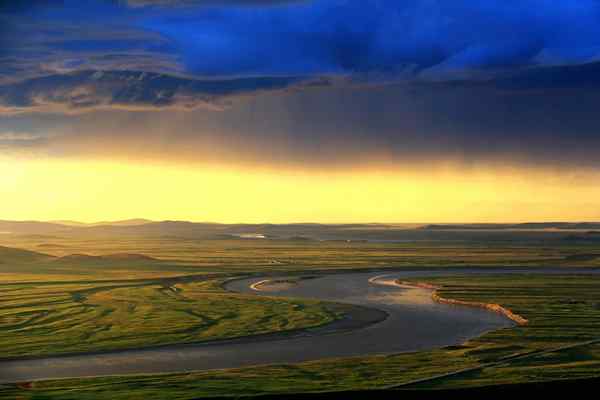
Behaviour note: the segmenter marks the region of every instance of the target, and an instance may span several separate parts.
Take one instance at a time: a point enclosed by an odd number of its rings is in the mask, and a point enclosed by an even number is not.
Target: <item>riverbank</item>
[[[458,308],[451,310],[437,306],[433,301],[423,307],[413,308],[397,302],[397,297],[404,294],[392,287],[374,286],[369,283],[370,273],[329,275],[307,280],[286,290],[264,293],[264,297],[273,302],[283,301],[292,302],[302,311],[302,300],[326,306],[341,318],[320,326],[300,331],[241,338],[208,344],[125,350],[100,354],[83,354],[64,357],[49,357],[40,359],[7,361],[0,363],[0,382],[5,383],[65,378],[168,373],[250,367],[278,364],[295,364],[308,361],[381,354],[392,354],[433,349],[462,343],[466,337],[471,338],[506,326],[506,321],[483,310],[479,313],[466,313]],[[232,280],[225,284],[226,289],[243,294],[258,293],[249,286],[266,279],[258,277],[244,280]],[[444,327],[443,334],[431,325]],[[249,302],[260,301],[256,295],[256,299],[248,298]]]
[[[414,282],[397,280],[396,282],[398,285],[424,289],[432,290],[432,299],[436,302],[442,304],[457,305],[462,306],[482,308],[499,314],[503,315],[517,324],[521,326],[529,324],[529,320],[507,308],[499,304],[493,303],[489,303],[468,301],[446,298],[440,295],[439,292],[444,286],[433,285],[425,282]]]

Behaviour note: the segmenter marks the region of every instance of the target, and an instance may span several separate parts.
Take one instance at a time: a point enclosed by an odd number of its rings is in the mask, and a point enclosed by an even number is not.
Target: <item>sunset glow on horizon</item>
[[[182,220],[230,223],[266,223],[318,222],[327,223],[378,222],[413,223],[428,222],[510,222],[567,220],[580,221],[600,219],[600,213],[593,202],[600,194],[600,189],[586,183],[600,178],[599,173],[583,172],[577,175],[512,168],[499,169],[446,167],[428,171],[402,170],[337,172],[285,171],[202,166],[153,165],[133,162],[127,163],[46,159],[37,161],[3,158],[0,162],[3,171],[10,171],[0,176],[0,194],[3,204],[0,219],[75,220],[90,222],[140,217],[156,220]]]
[[[0,219],[90,221],[133,218],[228,222],[491,222],[600,220],[600,165],[599,150],[600,50],[600,5],[594,1],[525,2],[518,7],[503,1],[399,1],[277,0],[253,1],[85,1],[66,0],[59,2],[32,2],[30,7],[8,4],[0,9],[0,21],[10,21],[2,31],[0,77]]]

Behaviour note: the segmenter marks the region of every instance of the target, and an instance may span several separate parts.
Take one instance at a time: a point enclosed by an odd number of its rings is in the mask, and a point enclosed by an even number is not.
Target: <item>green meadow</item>
[[[271,393],[292,393],[300,391],[323,391],[384,388],[400,385],[397,389],[434,389],[600,376],[600,344],[584,344],[590,340],[600,340],[600,310],[596,293],[600,292],[600,281],[586,276],[562,276],[500,275],[480,277],[424,278],[423,280],[445,285],[442,293],[446,296],[470,301],[499,302],[530,319],[529,325],[495,331],[459,346],[424,352],[311,362],[294,365],[276,365],[228,370],[180,374],[84,379],[36,382],[29,386],[6,385],[1,394],[26,398],[104,399],[151,398],[158,395],[171,399],[190,399],[205,396],[230,395],[238,396]],[[409,384],[414,381],[460,370],[474,367],[471,372]],[[579,347],[565,348],[582,343]]]
[[[510,232],[496,238],[485,232],[472,232],[460,241],[453,232],[443,232],[434,240],[419,240],[392,242],[363,241],[358,238],[345,240],[316,240],[301,238],[264,240],[216,239],[198,239],[172,236],[150,237],[134,236],[108,237],[33,235],[0,235],[0,245],[27,250],[32,254],[19,256],[7,254],[0,247],[0,277],[4,281],[21,281],[46,280],[45,276],[50,275],[52,280],[141,279],[203,273],[233,274],[238,273],[275,272],[406,267],[460,267],[477,266],[500,267],[521,266],[532,267],[555,266],[600,267],[600,248],[597,240],[581,241],[568,240],[570,234],[564,233],[557,237],[539,233],[518,235],[512,238]]]
[[[318,326],[329,322],[336,317],[335,312],[318,302],[274,299],[227,293],[214,281],[173,284],[149,282],[132,284],[116,282],[97,284],[81,283],[33,285],[27,284],[0,285],[0,353],[3,358],[18,356],[38,356],[54,354],[122,349],[169,344],[196,342],[253,335]]]
[[[453,277],[415,277],[415,281],[441,285],[440,295],[460,300],[499,303],[528,319],[530,324],[491,332],[458,346],[424,352],[319,361],[290,365],[275,365],[229,370],[160,375],[58,380],[0,386],[0,397],[30,399],[142,399],[149,398],[190,399],[205,396],[241,396],[262,394],[385,388],[436,389],[600,376],[600,344],[589,342],[600,339],[600,279],[590,275],[503,275],[501,266],[592,266],[598,265],[591,245],[548,246],[543,243],[398,243],[377,243],[332,241],[206,240],[183,241],[138,238],[123,240],[53,239],[54,247],[48,246],[48,238],[27,237],[2,244],[19,245],[27,251],[0,248],[0,349],[3,358],[97,351],[203,341],[301,329],[321,325],[339,317],[339,310],[318,301],[248,296],[226,292],[220,285],[228,278],[250,274],[333,271],[412,267],[487,266],[498,271],[490,276],[462,276],[459,269]],[[439,376],[465,369],[462,373]]]

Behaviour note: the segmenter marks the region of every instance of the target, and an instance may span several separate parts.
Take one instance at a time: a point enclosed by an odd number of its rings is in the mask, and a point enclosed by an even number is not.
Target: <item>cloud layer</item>
[[[59,2],[31,1],[26,5],[9,2],[0,11],[0,145],[4,151],[40,151],[62,157],[140,158],[159,161],[240,163],[323,168],[378,164],[397,166],[427,164],[432,160],[467,163],[502,162],[600,168],[596,149],[600,146],[600,90],[600,2],[596,0],[404,0],[315,0],[311,1],[225,0],[130,0],[126,1],[66,0]]]
[[[226,99],[250,93],[254,94],[260,91],[281,90],[293,84],[297,84],[302,80],[292,77],[241,78],[226,80],[204,80],[184,79],[162,74],[126,71],[82,71],[36,78],[5,85],[0,93],[0,107],[4,107],[4,112],[34,111],[76,113],[90,109],[115,108],[133,110],[140,110],[174,108],[189,110],[201,107],[218,109],[225,105]]]
[[[276,80],[292,77],[342,79],[348,84],[446,81],[495,79],[533,68],[561,65],[579,65],[596,61],[600,55],[600,6],[597,0],[526,0],[518,2],[495,0],[458,0],[450,2],[439,0],[359,0],[269,1],[165,1],[132,0],[128,1],[66,0],[59,3],[32,1],[29,7],[6,7],[0,14],[0,92],[5,112],[17,108],[47,111],[39,102],[64,103],[65,108],[80,107],[71,95],[55,96],[56,88],[70,86],[86,72],[107,71],[114,75],[144,72],[172,76],[162,82],[161,90],[176,92],[182,87],[210,86],[215,83],[199,84],[198,80],[218,80],[233,97],[240,91],[229,88],[232,79],[255,78],[255,88],[243,86],[245,92],[272,90]],[[138,91],[141,83],[135,82],[130,90],[111,80],[105,79],[93,83],[97,98],[86,95],[85,103],[122,106],[109,91]],[[205,92],[187,89],[181,99],[182,107],[204,103]],[[17,99],[9,93],[24,86],[34,93],[40,101]],[[125,100],[126,106],[145,108],[150,104],[161,105],[161,101],[141,96],[138,104],[132,99]],[[178,103],[179,97],[170,97],[169,104]],[[148,91],[152,92],[154,83],[148,79]]]

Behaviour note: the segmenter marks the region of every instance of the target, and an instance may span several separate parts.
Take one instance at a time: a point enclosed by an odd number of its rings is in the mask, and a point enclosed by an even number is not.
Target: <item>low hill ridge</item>
[[[52,259],[56,257],[46,254],[12,247],[0,246],[0,262],[23,261],[36,261],[41,260]]]
[[[160,261],[159,259],[149,256],[143,254],[135,253],[117,253],[102,255],[92,255],[81,253],[74,253],[57,258],[56,261],[60,262],[69,261],[85,262],[86,261],[154,261]]]

